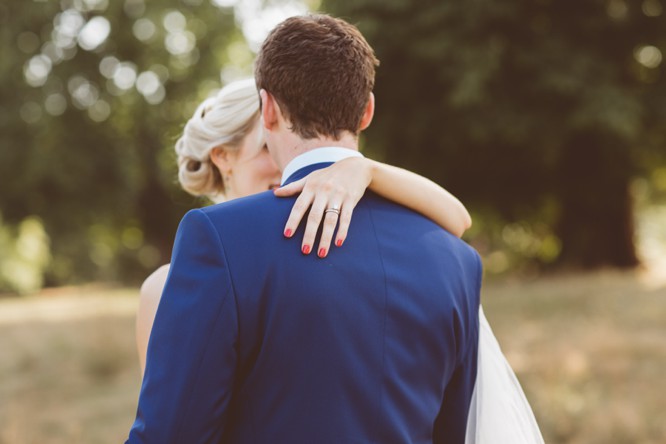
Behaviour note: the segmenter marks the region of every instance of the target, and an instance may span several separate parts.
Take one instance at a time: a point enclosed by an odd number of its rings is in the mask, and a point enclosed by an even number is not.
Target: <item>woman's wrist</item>
[[[382,164],[369,158],[363,158],[365,162],[364,161],[364,165],[366,176],[369,180],[368,181],[368,187],[371,187],[376,180],[379,173],[379,168]]]

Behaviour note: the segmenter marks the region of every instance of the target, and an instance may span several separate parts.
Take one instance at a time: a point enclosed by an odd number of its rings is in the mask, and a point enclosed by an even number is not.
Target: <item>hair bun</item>
[[[202,166],[202,162],[193,159],[189,159],[186,163],[186,168],[188,172],[194,172],[198,171],[201,167]]]
[[[197,196],[205,195],[218,202],[223,194],[224,185],[220,172],[210,159],[210,151],[216,147],[222,147],[226,150],[234,150],[252,128],[259,114],[259,100],[254,79],[249,79],[229,83],[214,96],[203,101],[186,124],[182,135],[174,146],[178,156],[179,180],[183,188],[190,193]]]
[[[179,169],[178,176],[181,186],[189,193],[196,196],[204,196],[215,195],[219,193],[221,180],[220,173],[214,165],[209,161],[201,161],[188,155],[179,155],[178,160]],[[182,137],[176,145],[182,145],[186,143]]]

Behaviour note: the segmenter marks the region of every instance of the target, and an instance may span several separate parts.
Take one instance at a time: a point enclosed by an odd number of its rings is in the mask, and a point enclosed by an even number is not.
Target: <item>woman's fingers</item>
[[[320,239],[318,250],[318,256],[322,258],[326,257],[330,249],[331,242],[335,229],[338,224],[338,220],[341,212],[340,204],[329,204],[329,205],[324,212],[322,227],[322,233]]]
[[[300,192],[304,189],[306,182],[307,177],[296,181],[289,184],[275,189],[273,194],[279,197],[286,197],[294,195]]]
[[[308,254],[313,251],[320,257],[326,257],[330,250],[332,241],[335,240],[335,245],[340,246],[346,239],[353,210],[371,181],[371,166],[366,159],[353,158],[340,161],[326,168],[313,172],[305,178],[275,190],[275,195],[279,197],[292,196],[301,192],[292,209],[284,229],[284,235],[289,238],[293,236],[308,212],[304,234],[301,247],[304,254]],[[324,212],[332,208],[338,208],[337,212]],[[318,231],[321,227],[321,237],[316,239]]]
[[[351,221],[353,210],[355,206],[355,203],[346,203],[342,205],[340,216],[338,220],[338,228],[335,239],[335,245],[338,247],[343,246],[342,245],[346,239]]]
[[[306,221],[306,226],[301,249],[302,253],[307,255],[311,252],[315,242],[315,238],[321,222],[327,205],[328,199],[321,196],[316,196],[312,205]]]
[[[312,193],[304,190],[295,201],[284,229],[284,236],[288,238],[292,237],[306,213],[312,203],[314,197]],[[291,184],[297,183],[295,182]]]

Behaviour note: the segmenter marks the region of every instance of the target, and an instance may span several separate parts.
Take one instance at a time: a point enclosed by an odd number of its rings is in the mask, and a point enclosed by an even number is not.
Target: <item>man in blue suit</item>
[[[471,248],[424,217],[369,193],[358,203],[344,249],[323,252],[318,259],[280,233],[294,200],[277,198],[268,192],[187,213],[179,227],[169,276],[152,332],[137,416],[128,443],[179,444],[216,443],[324,444],[463,443],[468,410],[475,382],[481,266],[478,255]],[[258,57],[255,74],[262,101],[262,121],[270,152],[284,172],[283,183],[292,182],[319,168],[346,157],[358,155],[357,134],[369,125],[374,111],[373,85],[377,58],[356,28],[341,20],[322,15],[289,18],[270,33]],[[326,223],[336,223],[341,210],[335,203],[311,217],[323,217]]]

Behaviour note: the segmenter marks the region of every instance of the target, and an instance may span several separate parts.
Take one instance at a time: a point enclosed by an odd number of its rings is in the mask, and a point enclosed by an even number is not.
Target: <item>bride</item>
[[[352,216],[353,209],[367,188],[382,196],[405,206],[428,217],[459,238],[471,224],[470,215],[459,200],[435,183],[419,175],[362,157],[345,159],[279,189],[280,172],[268,153],[261,131],[258,93],[253,79],[230,83],[214,97],[206,100],[198,107],[175,146],[178,157],[179,180],[183,189],[196,196],[206,196],[215,203],[273,189],[276,196],[283,197],[300,194],[285,225],[284,236],[291,237],[310,208],[325,208],[329,201],[343,202],[342,210],[337,227],[323,224],[316,249],[315,242],[321,220],[308,216],[301,251],[306,255],[313,251],[320,257],[326,257],[332,242],[337,248],[343,245]],[[483,313],[480,308],[478,374],[467,422],[466,444],[500,444],[543,443],[542,438],[530,407],[514,374],[504,357]],[[161,267],[148,277],[142,286],[137,321],[137,344],[142,372],[145,368],[146,353],[152,326],[169,270],[168,264]]]

